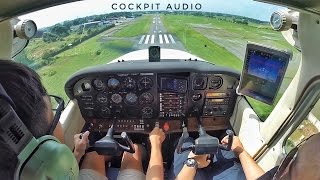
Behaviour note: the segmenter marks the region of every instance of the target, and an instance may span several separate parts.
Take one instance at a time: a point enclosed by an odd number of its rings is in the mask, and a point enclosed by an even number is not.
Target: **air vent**
[[[210,83],[209,88],[212,89],[216,89],[214,90],[221,88],[222,84],[223,86],[223,81],[222,77],[218,76],[213,77],[210,81]]]

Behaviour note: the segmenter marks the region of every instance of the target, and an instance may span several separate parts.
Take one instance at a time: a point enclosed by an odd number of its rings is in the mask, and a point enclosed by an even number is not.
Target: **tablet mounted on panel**
[[[257,100],[265,103],[271,105],[274,101],[281,85],[288,66],[289,61],[292,57],[292,52],[284,51],[268,47],[253,43],[248,43],[247,45],[246,54],[244,62],[243,69],[239,86],[237,89],[237,93],[243,95],[251,97]]]

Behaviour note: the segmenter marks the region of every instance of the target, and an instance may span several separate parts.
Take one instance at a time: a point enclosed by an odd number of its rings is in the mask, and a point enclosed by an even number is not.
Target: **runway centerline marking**
[[[162,34],[159,34],[159,43],[162,44],[163,44]]]
[[[169,37],[172,43],[175,44],[175,41],[171,34],[169,34]]]
[[[164,33],[164,37],[166,44],[169,44],[169,40],[166,33],[165,35]]]
[[[148,43],[150,36],[151,35],[147,35],[146,40],[145,38],[145,43],[143,44],[148,44]]]
[[[151,38],[151,44],[154,44],[155,36],[156,35],[152,35]]]
[[[143,35],[140,40],[138,44],[142,44],[143,40],[145,36],[146,35]]]

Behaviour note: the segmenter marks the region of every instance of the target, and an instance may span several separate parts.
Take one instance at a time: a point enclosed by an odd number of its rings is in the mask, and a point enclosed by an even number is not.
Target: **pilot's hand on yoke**
[[[87,131],[84,133],[76,134],[74,137],[74,143],[75,147],[74,150],[74,154],[78,162],[78,164],[80,160],[85,153],[86,149],[88,145],[89,141],[88,137],[90,133],[91,132]]]
[[[207,158],[210,156],[208,154],[200,155],[195,155],[191,150],[188,156],[188,158],[192,158],[196,160],[198,165],[197,168],[201,168],[199,169],[207,167],[210,164],[211,160]]]
[[[149,139],[152,147],[161,147],[162,144],[165,139],[165,134],[161,128],[157,127],[156,127],[150,132],[149,137]]]
[[[240,140],[237,136],[233,136],[233,142],[231,148],[231,149],[237,156],[244,151],[244,148]],[[221,140],[221,144],[227,145],[228,143],[228,136],[226,136]]]

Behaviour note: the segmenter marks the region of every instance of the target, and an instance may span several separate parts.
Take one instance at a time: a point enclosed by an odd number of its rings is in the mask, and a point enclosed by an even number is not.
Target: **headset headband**
[[[16,107],[14,103],[3,87],[1,83],[0,84],[0,99],[2,99],[6,101],[8,102],[6,103],[9,103],[13,109],[16,109]]]

